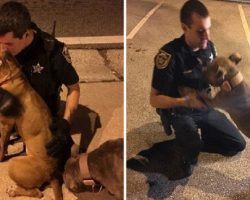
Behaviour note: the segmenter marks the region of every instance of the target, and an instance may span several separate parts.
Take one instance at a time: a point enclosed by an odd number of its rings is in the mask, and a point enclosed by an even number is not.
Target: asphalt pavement
[[[149,96],[150,92],[153,67],[153,60],[155,55],[161,46],[182,34],[179,19],[179,11],[184,1],[180,0],[169,0],[165,1],[157,0],[127,0],[127,36],[143,19],[143,24],[132,39],[127,40],[127,159],[135,158],[137,164],[130,162],[130,168],[127,169],[127,200],[134,200],[150,199],[159,200],[167,199],[184,200],[245,200],[250,199],[250,156],[249,139],[246,138],[247,146],[243,152],[233,157],[224,157],[220,155],[214,154],[201,153],[198,160],[198,164],[194,169],[192,176],[176,181],[169,181],[166,175],[170,164],[167,158],[171,156],[171,151],[165,147],[167,143],[171,145],[173,137],[166,136],[160,123],[160,120],[155,111],[149,104]],[[203,2],[207,5],[212,19],[211,38],[216,45],[219,55],[228,55],[233,52],[238,51],[242,55],[243,59],[239,66],[244,75],[245,79],[250,79],[250,47],[243,26],[240,14],[240,7],[242,7],[246,21],[250,26],[250,5],[234,3],[224,1],[204,0]],[[160,2],[164,3],[147,18],[151,10],[155,8]]]
[[[65,37],[94,36],[110,36],[123,35],[123,0],[56,0],[44,0],[40,1],[34,0],[17,0],[27,6],[30,12],[33,21],[37,23],[45,31],[51,33],[53,28],[54,21],[56,21],[56,37]],[[1,4],[9,1],[7,0],[1,0]]]

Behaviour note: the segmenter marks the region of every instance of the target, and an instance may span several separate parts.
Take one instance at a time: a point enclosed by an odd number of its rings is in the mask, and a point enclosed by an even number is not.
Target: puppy
[[[6,104],[1,104],[0,107],[4,107],[8,106],[8,113],[13,108],[14,110],[11,116],[0,110],[0,120],[1,146],[2,156],[3,156],[4,146],[6,146],[6,141],[8,141],[11,130],[15,126],[23,141],[27,149],[27,155],[15,157],[9,160],[9,167],[8,172],[10,177],[18,186],[14,189],[10,189],[7,191],[10,197],[21,196],[28,196],[41,198],[43,195],[39,189],[40,186],[46,182],[50,182],[55,195],[55,200],[63,200],[61,184],[58,179],[58,174],[57,167],[58,160],[47,155],[45,145],[51,140],[52,136],[49,126],[52,122],[52,118],[49,110],[46,104],[30,85],[24,76],[19,65],[13,56],[9,52],[0,51],[0,87],[6,91],[1,93],[0,98],[6,97],[7,94],[12,94],[8,97],[14,101],[15,97],[18,99],[19,103]],[[4,103],[6,101],[0,101],[0,103]],[[22,107],[19,110],[18,107]]]

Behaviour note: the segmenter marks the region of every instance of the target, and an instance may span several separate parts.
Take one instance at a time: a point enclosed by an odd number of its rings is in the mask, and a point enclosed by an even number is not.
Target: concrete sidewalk
[[[83,136],[82,141],[81,141],[87,151],[93,150],[109,138],[123,137],[123,56],[123,49],[114,49],[112,50],[102,50],[102,52],[95,50],[70,50],[72,61],[80,77],[80,84],[81,94],[79,107],[72,127],[72,134],[74,141],[78,144],[80,144],[80,137]],[[14,182],[8,177],[8,161],[0,163],[0,172],[1,170],[0,182],[5,184],[0,185],[0,200],[11,200],[6,193],[7,188],[15,186]],[[22,149],[22,143],[18,142],[13,145],[9,145],[8,151],[11,154],[18,152]],[[63,185],[64,199],[67,200],[74,200],[78,198],[70,192]],[[53,200],[53,193],[51,188],[45,188],[43,200]],[[22,197],[18,197],[17,200],[31,200],[35,198]],[[62,100],[65,100],[66,90],[63,88]],[[87,198],[92,195],[88,193],[80,195]],[[106,199],[107,195],[99,195],[99,199]]]

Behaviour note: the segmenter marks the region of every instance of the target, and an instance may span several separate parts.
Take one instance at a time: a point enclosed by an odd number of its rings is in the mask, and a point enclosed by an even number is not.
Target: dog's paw
[[[11,187],[9,188],[7,188],[6,192],[9,196],[10,197],[15,197],[16,195],[15,188]]]

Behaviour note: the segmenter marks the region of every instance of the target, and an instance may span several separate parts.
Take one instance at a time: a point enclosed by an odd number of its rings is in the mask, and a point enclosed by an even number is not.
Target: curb
[[[57,37],[56,39],[66,44],[67,46],[68,47],[72,49],[122,49],[124,46],[124,38],[121,34],[120,36],[105,36],[85,37]]]
[[[221,1],[226,1],[234,3],[243,3],[250,4],[250,0],[218,0]]]

